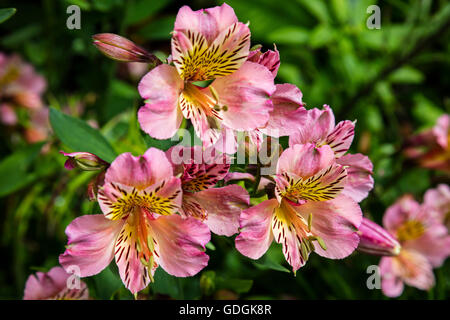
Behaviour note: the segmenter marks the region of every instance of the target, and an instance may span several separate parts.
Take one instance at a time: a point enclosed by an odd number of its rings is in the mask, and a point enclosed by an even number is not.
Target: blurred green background
[[[11,141],[11,132],[2,128],[0,151],[0,257],[0,299],[22,299],[26,277],[38,270],[46,271],[56,265],[67,241],[64,230],[70,221],[82,214],[100,213],[98,205],[87,200],[86,187],[93,173],[63,170],[64,158],[58,151],[97,151],[90,142],[102,144],[101,156],[110,162],[116,154],[130,151],[138,155],[151,145],[167,150],[171,142],[151,139],[141,132],[136,120],[136,111],[142,103],[136,88],[139,78],[124,64],[106,59],[92,44],[91,35],[109,31],[127,37],[164,59],[170,52],[170,35],[176,14],[182,3],[168,0],[123,0],[31,1],[1,1],[1,8],[17,7],[16,14],[0,25],[0,52],[19,54],[47,79],[48,87],[44,95],[45,105],[52,107],[53,133],[46,142],[46,152],[41,151],[42,144],[29,145],[23,141]],[[429,0],[391,1],[339,0],[322,1],[298,0],[229,0],[241,22],[251,21],[252,45],[262,44],[266,50],[276,45],[281,55],[281,64],[276,83],[294,83],[302,90],[307,109],[328,104],[334,109],[337,120],[357,120],[356,134],[351,151],[367,154],[374,164],[375,188],[361,205],[366,215],[379,223],[386,208],[404,193],[411,193],[420,201],[426,189],[449,181],[449,176],[443,173],[418,167],[404,159],[400,151],[406,137],[432,125],[441,114],[450,112],[450,2]],[[211,258],[208,267],[194,277],[185,279],[172,278],[159,268],[154,283],[143,293],[153,298],[337,299],[383,299],[382,291],[366,289],[367,267],[378,263],[379,258],[355,253],[343,261],[328,260],[313,254],[307,264],[294,277],[283,257],[279,245],[274,244],[263,258],[255,262],[237,253],[232,239],[214,235],[207,251]],[[86,280],[93,297],[104,299],[129,299],[133,297],[123,287],[113,264],[100,274]],[[437,285],[427,293],[407,286],[401,299],[448,299],[450,295],[450,261],[435,271]],[[81,9],[81,30],[66,29],[66,7],[76,3]],[[365,9],[375,3],[381,8],[381,29],[367,29],[366,21],[370,15]],[[87,133],[85,141],[76,141],[71,135],[70,124]],[[213,1],[190,1],[191,9],[199,9],[221,4]],[[90,128],[85,121],[95,122],[99,129]]]

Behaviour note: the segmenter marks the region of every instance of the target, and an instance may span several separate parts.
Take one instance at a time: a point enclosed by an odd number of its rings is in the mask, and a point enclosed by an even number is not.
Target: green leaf
[[[139,29],[138,35],[145,39],[156,40],[169,40],[171,36],[170,33],[173,29],[175,18],[174,16],[163,16],[165,17],[158,18]]]
[[[309,32],[304,28],[293,26],[287,26],[285,27],[279,28],[269,33],[267,37],[269,42],[274,42],[278,44],[290,44],[295,45],[308,43],[307,42],[309,38]]]
[[[368,129],[373,132],[378,132],[382,130],[383,130],[383,120],[381,114],[380,109],[372,105],[369,105],[365,110],[364,115],[365,124],[366,124]]]
[[[306,10],[310,12],[313,16],[321,22],[324,23],[328,23],[330,19],[327,7],[325,2],[321,1],[299,0],[296,1],[298,2],[304,6]]]
[[[0,9],[0,24],[4,22],[10,18],[15,14],[17,10],[14,8],[7,8],[3,9]]]
[[[421,83],[424,79],[424,75],[419,71],[418,70],[408,66],[403,67],[398,69],[390,75],[389,80],[394,83],[410,83],[412,84],[417,83],[415,84]]]
[[[166,6],[170,2],[167,0],[154,0],[150,1],[146,0],[138,0],[136,1],[132,1],[127,4],[127,9],[125,17],[125,24],[128,25],[140,22],[146,18],[151,16],[155,14]]]
[[[168,274],[161,268],[158,268],[155,272],[154,278],[155,282],[151,284],[151,288],[152,288],[154,292],[161,294],[168,295],[173,298],[178,299],[182,298],[182,290],[180,282],[179,284],[179,279]]]
[[[233,291],[237,293],[244,293],[248,292],[251,288],[253,284],[253,280],[233,279],[218,277],[216,277],[216,288],[219,289],[228,289]]]
[[[75,5],[79,6],[81,10],[86,11],[92,10],[91,9],[91,4],[86,0],[65,0],[65,2],[69,5]]]
[[[414,106],[412,112],[415,118],[418,122],[422,124],[420,128],[417,128],[418,131],[428,128],[433,127],[436,123],[437,119],[443,114],[443,110],[442,110],[431,101],[421,94],[416,94],[413,98],[414,102]]]
[[[102,272],[94,276],[93,279],[95,283],[96,291],[96,298],[101,299],[109,299],[119,290],[123,287],[122,282],[120,278],[116,273],[114,269],[117,268],[112,262],[109,267],[105,268]]]
[[[264,270],[272,270],[279,271],[283,272],[290,273],[290,270],[279,264],[271,260],[264,257],[252,263],[259,269]]]
[[[2,178],[0,181],[0,196],[4,196],[18,190],[33,181],[38,176],[35,174],[27,174],[27,170],[30,165],[38,155],[42,147],[43,143],[39,143],[27,147],[14,153],[3,159],[0,163],[0,175]]]
[[[336,17],[338,21],[342,24],[343,24],[347,21],[349,14],[348,1],[346,0],[332,0],[331,2],[331,6]]]
[[[75,118],[64,114],[54,108],[50,108],[50,122],[57,137],[66,145],[74,151],[90,152],[108,162],[112,162],[116,158],[116,153],[108,142],[99,131],[93,128],[81,119]]]
[[[324,25],[319,25],[315,27],[310,36],[309,42],[312,47],[315,48],[319,48],[330,44],[334,41],[339,37],[335,31],[336,30],[332,28],[327,25],[323,24]]]

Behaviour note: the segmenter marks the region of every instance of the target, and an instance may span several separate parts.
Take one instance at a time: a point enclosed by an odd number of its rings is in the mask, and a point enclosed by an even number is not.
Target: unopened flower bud
[[[357,249],[362,252],[375,255],[384,256],[395,256],[399,254],[401,249],[400,243],[386,230],[377,224],[368,219],[363,218],[361,225],[360,225],[358,233],[360,237],[359,245]]]
[[[71,170],[77,167],[85,171],[96,171],[105,169],[110,164],[90,152],[82,152],[66,153],[61,151],[59,152],[68,158],[64,165],[67,170]]]
[[[162,63],[156,56],[148,52],[131,41],[125,38],[115,34],[109,33],[101,33],[93,36],[93,44],[104,54],[111,59],[123,62],[138,62],[149,63],[154,67]]]

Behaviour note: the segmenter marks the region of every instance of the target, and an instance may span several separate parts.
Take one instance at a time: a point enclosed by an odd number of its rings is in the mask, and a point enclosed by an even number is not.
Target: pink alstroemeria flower
[[[347,196],[339,194],[345,188],[347,172],[345,168],[337,163],[332,149],[327,145],[320,147],[310,144],[292,146],[284,151],[278,161],[277,168],[275,193],[277,197],[263,202],[242,212],[240,222],[241,232],[236,239],[236,248],[244,255],[254,259],[260,258],[268,249],[273,240],[282,244],[284,256],[295,272],[306,263],[310,253],[314,251],[324,257],[335,259],[341,259],[352,253],[358,245],[359,237],[356,231],[361,223],[362,215],[359,204]]]
[[[251,130],[265,125],[273,106],[269,98],[275,90],[274,80],[270,71],[265,67],[257,63],[246,61],[249,53],[250,33],[248,26],[239,22],[232,8],[226,4],[222,6],[193,11],[187,6],[182,6],[177,15],[172,40],[172,61],[174,66],[163,64],[155,68],[142,78],[138,88],[146,103],[138,112],[138,119],[142,129],[154,138],[165,139],[172,137],[179,127],[183,118],[190,119],[197,134],[207,147],[216,142],[224,128],[241,131]],[[197,86],[194,82],[215,80],[205,88]]]
[[[52,268],[47,273],[37,272],[36,275],[30,275],[26,282],[23,300],[87,300],[89,297],[89,292],[85,283],[79,280],[79,288],[74,288],[70,289],[67,284],[69,277],[74,275],[68,273],[61,267],[57,266]]]
[[[407,145],[404,151],[406,156],[417,161],[422,167],[450,172],[450,114],[444,114],[437,120],[436,124],[433,128],[424,131],[412,137],[407,141]]]
[[[383,218],[383,225],[391,234],[396,236],[402,247],[400,254],[394,257],[383,257],[380,262],[380,271],[382,279],[382,290],[384,294],[390,297],[398,297],[403,291],[404,283],[422,290],[429,290],[434,284],[434,276],[432,271],[433,267],[439,267],[450,254],[450,237],[445,226],[432,215],[430,211],[425,208],[418,203],[410,195],[405,195],[390,207],[387,210]]]
[[[308,110],[308,118],[304,126],[299,126],[297,131],[289,137],[289,145],[308,143],[313,143],[318,146],[329,145],[335,153],[337,163],[347,167],[347,183],[342,193],[359,202],[366,198],[369,192],[373,188],[374,182],[372,176],[373,164],[367,156],[360,154],[346,154],[352,143],[354,136],[355,123],[348,120],[342,121],[336,125],[334,115],[331,108],[327,105],[324,105],[324,109],[320,110],[316,108]]]
[[[213,233],[220,235],[231,236],[238,232],[240,214],[242,209],[248,208],[249,202],[249,196],[246,190],[236,184],[218,188],[214,188],[218,181],[222,180],[228,173],[230,167],[229,160],[225,155],[220,155],[213,149],[202,150],[201,146],[190,147],[174,146],[166,152],[167,157],[172,161],[175,175],[180,174],[183,194],[182,206],[180,212],[184,217],[194,217],[205,223]]]
[[[450,229],[450,187],[445,184],[440,184],[437,188],[428,190],[424,196],[424,205],[425,210],[432,210],[433,214],[446,226],[449,231]]]
[[[122,154],[116,158],[106,172],[104,184],[98,194],[99,205],[104,214],[87,215],[76,218],[65,230],[69,239],[67,250],[60,257],[60,264],[66,268],[72,265],[78,265],[81,271],[81,278],[99,273],[115,258],[123,284],[133,293],[143,290],[153,278],[154,271],[159,265],[169,274],[180,277],[193,276],[207,265],[209,257],[205,253],[205,245],[210,239],[210,231],[206,225],[193,218],[183,218],[176,213],[181,206],[182,193],[180,179],[173,176],[172,166],[162,151],[151,147],[143,156],[135,157],[128,153]]]

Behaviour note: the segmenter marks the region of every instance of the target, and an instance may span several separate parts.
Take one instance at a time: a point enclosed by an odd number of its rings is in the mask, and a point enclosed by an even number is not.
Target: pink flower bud
[[[395,256],[399,254],[401,249],[400,243],[386,230],[377,224],[365,218],[363,219],[358,232],[360,239],[358,250],[365,253],[382,256]]]
[[[67,157],[69,157],[65,163],[65,167],[67,170],[71,170],[77,167],[85,171],[95,171],[102,170],[109,166],[109,163],[108,163],[97,156],[91,153],[87,152],[82,152],[66,153],[60,150],[60,153]]]
[[[152,64],[154,67],[162,63],[156,56],[148,52],[131,41],[125,38],[115,34],[109,33],[101,33],[93,36],[93,44],[104,54],[111,59],[120,61],[125,62],[142,62]]]

